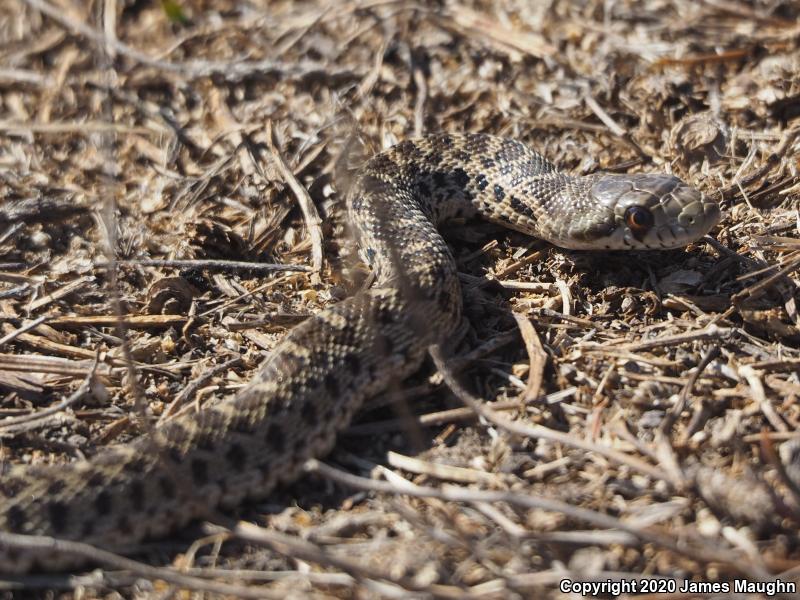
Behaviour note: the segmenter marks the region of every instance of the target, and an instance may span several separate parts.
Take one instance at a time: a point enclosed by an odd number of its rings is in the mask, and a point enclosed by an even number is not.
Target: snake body
[[[446,341],[460,324],[462,302],[454,258],[436,226],[452,218],[478,216],[568,248],[591,249],[676,248],[704,235],[719,219],[719,209],[697,191],[670,175],[628,175],[600,174],[572,178],[518,141],[479,134],[440,134],[402,143],[368,160],[354,180],[347,197],[347,211],[363,258],[375,272],[373,286],[327,309],[292,329],[266,360],[255,378],[234,397],[191,414],[180,416],[131,444],[106,448],[91,459],[58,466],[5,466],[0,477],[0,531],[82,541],[121,553],[139,540],[161,536],[215,510],[267,496],[277,485],[300,476],[305,460],[326,454],[363,401],[417,370],[429,345]],[[81,564],[74,556],[0,545],[0,574],[70,568]]]

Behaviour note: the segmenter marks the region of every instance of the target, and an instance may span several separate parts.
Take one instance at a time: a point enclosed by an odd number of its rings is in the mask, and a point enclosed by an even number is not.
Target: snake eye
[[[647,209],[641,206],[630,206],[625,213],[625,220],[626,224],[630,229],[634,236],[638,238],[647,232],[654,224],[654,219],[652,213]]]

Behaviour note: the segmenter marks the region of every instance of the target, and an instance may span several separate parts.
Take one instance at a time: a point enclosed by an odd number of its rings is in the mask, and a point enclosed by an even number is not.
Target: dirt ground
[[[130,563],[108,561],[82,574],[44,573],[0,580],[0,596],[48,597],[573,598],[561,582],[638,582],[640,598],[715,597],[714,593],[680,593],[683,582],[800,582],[800,313],[800,20],[800,4],[786,0],[610,0],[417,3],[403,0],[340,2],[140,0],[0,0],[0,463],[56,464],[91,456],[105,446],[129,441],[180,410],[195,410],[235,393],[292,325],[357,290],[367,275],[355,259],[341,207],[349,173],[364,157],[404,139],[436,131],[488,132],[522,139],[568,172],[672,172],[721,203],[724,218],[708,237],[682,250],[635,254],[569,252],[486,223],[456,223],[445,228],[461,270],[470,330],[451,365],[462,386],[488,407],[479,418],[431,364],[401,387],[370,402],[317,471],[265,501],[137,548]],[[663,577],[655,588],[640,582],[645,577]]]

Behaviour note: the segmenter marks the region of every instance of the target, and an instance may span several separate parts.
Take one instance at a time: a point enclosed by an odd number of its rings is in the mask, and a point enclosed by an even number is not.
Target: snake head
[[[669,249],[682,247],[702,237],[719,222],[721,214],[717,203],[705,198],[702,193],[672,175],[660,174],[601,174],[596,177],[588,191],[597,210],[592,211],[592,215],[583,219],[583,237],[591,241],[592,247],[602,247],[606,249]]]

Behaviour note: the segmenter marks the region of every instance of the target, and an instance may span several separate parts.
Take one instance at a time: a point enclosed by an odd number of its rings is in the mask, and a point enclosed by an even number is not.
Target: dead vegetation
[[[638,255],[569,253],[483,223],[446,230],[462,270],[471,330],[460,354],[439,372],[432,367],[389,397],[376,398],[315,474],[267,502],[244,508],[238,525],[208,525],[144,547],[134,561],[105,555],[102,569],[78,576],[42,574],[2,583],[0,590],[26,589],[50,597],[78,588],[82,596],[168,596],[177,588],[241,597],[535,597],[557,594],[560,579],[611,580],[652,576],[713,581],[800,579],[799,345],[800,191],[800,7],[787,0],[646,0],[438,3],[385,0],[346,3],[2,0],[0,15],[0,460],[9,463],[57,463],[91,455],[105,445],[127,441],[180,410],[191,410],[236,391],[290,326],[350,292],[363,276],[351,257],[339,202],[347,164],[407,137],[440,130],[490,132],[524,139],[567,170],[672,171],[721,202],[726,216],[712,237],[683,251]]]

